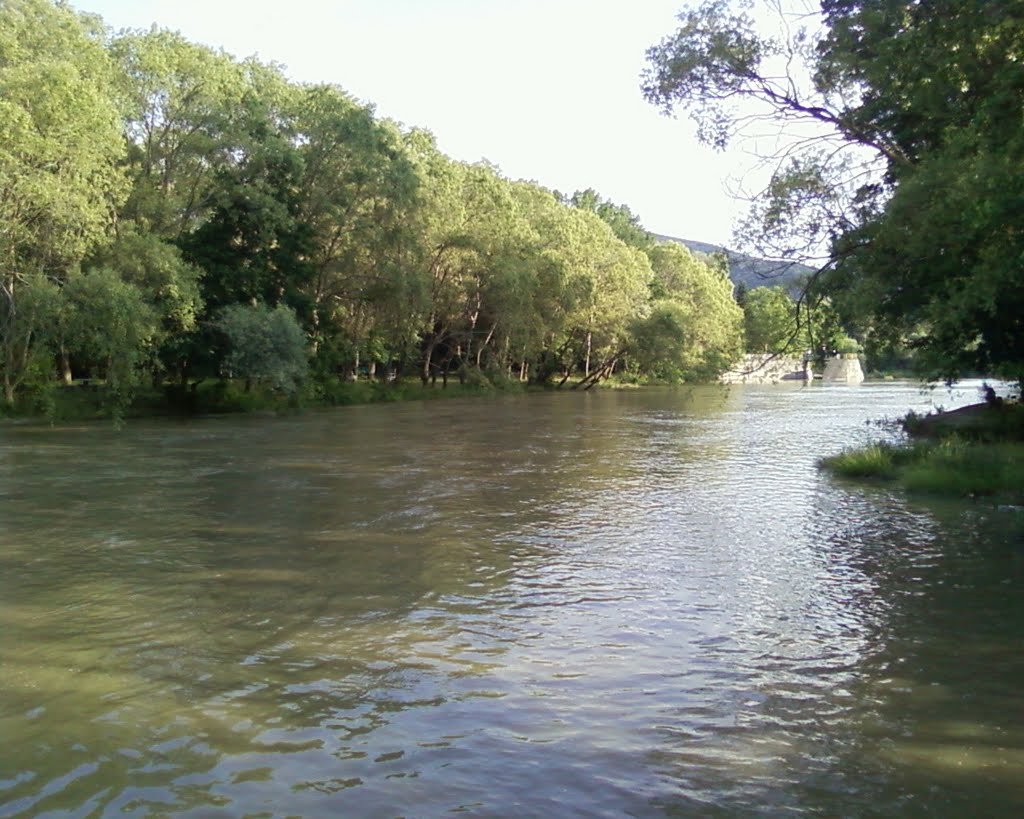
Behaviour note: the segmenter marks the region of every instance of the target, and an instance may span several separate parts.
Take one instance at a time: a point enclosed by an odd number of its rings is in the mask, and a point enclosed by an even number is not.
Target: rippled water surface
[[[572,394],[352,408],[294,418],[134,423],[118,433],[106,427],[0,429],[0,816],[435,816],[458,811],[480,816],[1020,815],[1024,806],[1024,511],[981,502],[935,503],[836,482],[814,469],[819,456],[888,432],[864,421],[976,400],[976,391],[922,393],[912,384],[859,387],[753,388]]]

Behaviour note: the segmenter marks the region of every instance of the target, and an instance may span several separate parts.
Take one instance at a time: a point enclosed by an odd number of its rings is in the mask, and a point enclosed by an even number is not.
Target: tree
[[[313,338],[318,350],[336,349],[343,357],[334,363],[352,369],[356,366],[359,347],[365,343],[383,313],[393,313],[394,302],[408,304],[407,249],[415,240],[411,233],[419,182],[397,127],[377,120],[371,108],[358,104],[339,88],[325,85],[303,88],[293,110],[293,123],[303,165],[297,215],[310,233],[311,249],[308,258],[312,274],[308,291],[314,310]]]
[[[701,136],[722,147],[754,117],[816,125],[817,133],[795,145],[781,158],[766,193],[753,210],[759,234],[791,251],[828,241],[832,261],[815,286],[832,295],[838,308],[872,335],[911,338],[923,374],[951,379],[977,370],[1019,379],[1024,375],[1019,260],[1024,252],[1024,231],[1018,229],[1024,147],[1019,126],[1024,109],[1024,69],[1019,58],[1024,40],[1024,19],[1015,3],[945,0],[924,4],[907,0],[822,0],[818,33],[795,28],[790,39],[761,34],[751,16],[719,0],[682,14],[680,30],[651,51],[644,92],[667,110],[683,106],[697,118]],[[801,59],[807,69],[803,75],[785,70]],[[755,110],[735,107],[738,100],[761,106]]]
[[[20,277],[17,286],[17,300],[13,308],[9,306],[0,327],[0,341],[3,357],[0,364],[3,376],[3,395],[5,404],[9,407],[14,405],[18,390],[32,381],[50,381],[53,377],[53,356],[59,348],[58,321],[60,310],[60,289],[47,277],[39,273]]]
[[[820,259],[822,247],[852,225],[854,205],[866,182],[873,182],[886,157],[902,162],[900,149],[882,134],[864,129],[848,117],[849,88],[827,86],[817,81],[821,32],[820,17],[796,0],[792,12],[776,4],[780,16],[774,29],[759,23],[742,0],[707,0],[680,14],[678,30],[650,50],[642,88],[646,98],[670,115],[680,108],[688,112],[696,125],[700,140],[723,151],[738,138],[751,137],[753,148],[772,172],[766,188],[752,200],[751,215],[736,238],[759,254],[785,260]],[[755,137],[775,126],[782,149],[765,154]]]
[[[529,228],[525,258],[519,268],[521,272],[515,292],[519,295],[518,306],[507,320],[510,325],[505,346],[508,350],[517,349],[532,362],[531,379],[544,384],[557,374],[564,385],[581,360],[581,339],[574,318],[590,290],[587,279],[577,274],[583,257],[578,221],[557,195],[533,183],[518,182],[511,185],[516,206]],[[520,377],[526,375],[521,366]]]
[[[47,0],[5,0],[0,6],[0,258],[0,339],[6,346],[0,358],[6,402],[12,403],[16,386],[24,381],[32,356],[27,353],[38,330],[25,335],[26,327],[36,325],[37,307],[27,310],[34,318],[19,314],[21,290],[34,297],[44,291],[39,275],[61,282],[73,273],[83,256],[102,239],[126,190],[123,172],[118,163],[124,152],[118,110],[114,102],[112,66],[103,47],[95,22]]]
[[[733,286],[723,268],[697,258],[686,247],[674,242],[665,242],[654,246],[649,253],[653,274],[651,290],[653,299],[650,316],[634,324],[633,333],[638,348],[636,360],[642,371],[669,380],[705,380],[716,376],[730,367],[740,355],[742,312],[733,298]]]
[[[121,280],[137,288],[154,316],[152,343],[156,354],[151,363],[165,367],[172,366],[180,360],[180,347],[185,336],[195,330],[203,305],[200,289],[201,270],[184,260],[179,248],[152,233],[141,233],[130,223],[123,227],[112,241],[96,249],[83,264],[86,272],[102,268],[115,271]],[[70,377],[70,368],[65,371]]]
[[[118,271],[101,267],[71,278],[61,289],[58,326],[62,348],[73,352],[78,361],[91,375],[104,377],[109,389],[127,400],[140,378],[153,353],[153,343],[157,333],[158,318],[138,287],[124,280]]]
[[[576,357],[581,360],[585,386],[611,374],[628,351],[630,327],[634,319],[646,315],[649,309],[650,284],[652,276],[650,259],[643,251],[628,246],[616,237],[609,226],[594,213],[571,208],[568,214],[569,235],[565,250],[570,278],[569,285],[574,295],[574,308],[567,314],[567,328],[575,342]]]
[[[228,305],[263,303],[273,307],[283,303],[301,314],[308,326],[312,326],[312,300],[308,292],[313,276],[311,257],[316,250],[311,229],[299,216],[302,203],[303,161],[293,138],[269,105],[252,92],[244,99],[245,112],[238,115],[244,126],[237,130],[234,162],[221,168],[211,182],[209,218],[177,241],[186,259],[203,270],[200,286],[204,307],[200,322],[178,346],[178,367],[181,373],[208,375],[220,372],[226,352],[222,335],[215,330],[216,317]]]
[[[179,243],[188,259],[203,269],[202,291],[210,316],[228,304],[260,301],[273,305],[282,302],[298,308],[304,300],[300,294],[313,277],[307,257],[314,252],[311,230],[299,217],[303,164],[297,148],[288,134],[274,124],[271,114],[255,101],[247,100],[246,105],[253,108],[245,135],[239,138],[235,149],[237,157],[233,163],[220,169],[212,180],[209,194],[210,212],[204,223],[180,239]]]
[[[616,237],[628,245],[646,251],[650,249],[655,243],[654,237],[643,227],[638,216],[633,213],[628,206],[616,204],[603,198],[593,189],[587,189],[573,194],[567,203],[574,207],[593,212],[609,225]]]
[[[219,171],[232,163],[237,137],[235,131],[238,115],[245,110],[244,103],[248,87],[246,70],[227,55],[186,40],[181,34],[155,28],[145,32],[127,31],[113,40],[110,51],[120,67],[120,91],[126,115],[123,123],[128,150],[128,171],[132,181],[131,194],[121,213],[121,219],[135,221],[141,229],[174,240],[203,224],[213,204],[210,194]]]
[[[865,126],[890,131],[910,160],[909,166],[890,168],[891,194],[835,245],[840,264],[825,279],[843,309],[871,317],[870,329],[883,345],[898,336],[908,339],[918,368],[930,376],[950,379],[974,372],[997,374],[1020,382],[1024,374],[1024,326],[1020,263],[1024,250],[1024,234],[1019,215],[1024,196],[1024,142],[1018,125],[1024,113],[1024,73],[1017,57],[1024,42],[1024,19],[1011,4],[942,2],[928,12],[900,5],[871,13],[856,3],[829,3],[826,7],[831,22],[829,74],[870,88],[856,113]],[[900,60],[900,82],[891,88],[879,81],[883,60]]]
[[[783,287],[759,287],[748,292],[744,309],[744,337],[747,351],[754,353],[779,353],[798,348],[799,343],[796,313],[796,304]]]
[[[429,134],[417,133],[410,138],[409,150],[420,179],[419,202],[415,222],[420,239],[415,267],[423,298],[419,328],[419,372],[424,384],[463,366],[506,365],[513,354],[520,362],[533,353],[533,273],[527,258],[536,239],[517,200],[517,188],[486,163],[464,164],[440,154]]]
[[[218,326],[228,339],[229,351],[225,361],[226,374],[245,379],[247,390],[253,381],[267,381],[275,389],[291,394],[297,391],[306,377],[308,366],[306,337],[296,319],[294,312],[282,305],[272,309],[263,304],[253,305],[234,304],[224,308]]]

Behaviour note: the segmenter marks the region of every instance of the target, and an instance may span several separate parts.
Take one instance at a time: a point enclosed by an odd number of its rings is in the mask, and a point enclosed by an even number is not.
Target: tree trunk
[[[625,350],[620,350],[611,356],[598,368],[593,371],[590,375],[586,375],[582,380],[573,385],[572,389],[579,389],[588,390],[607,377],[614,371],[616,365],[621,357],[625,354]]]
[[[62,383],[66,386],[70,386],[73,382],[73,377],[68,354],[63,344],[61,344],[60,349],[59,360]]]
[[[320,325],[319,304],[319,296],[313,308],[311,319],[311,340],[310,351],[311,357],[316,357],[318,353],[320,345],[319,336]]]
[[[490,343],[493,337],[496,326],[497,325],[493,323],[483,343],[478,346],[476,354],[476,365],[478,369],[482,369],[482,356],[485,349]]]
[[[433,337],[428,343],[424,351],[421,372],[421,380],[424,387],[429,383],[431,374],[431,362],[434,349],[436,345],[436,337]]]

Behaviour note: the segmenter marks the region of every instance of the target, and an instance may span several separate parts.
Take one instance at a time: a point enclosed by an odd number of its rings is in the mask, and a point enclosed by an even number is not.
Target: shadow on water
[[[71,815],[434,815],[458,809],[485,815],[772,815],[808,812],[845,815],[998,813],[1021,804],[1022,514],[978,505],[915,504],[887,494],[833,485],[814,469],[814,459],[869,434],[864,417],[898,413],[928,400],[909,387],[858,390],[689,390],[356,408],[295,419],[135,425],[126,430],[17,430],[0,444],[0,817],[66,811]]]
[[[865,807],[887,804],[930,813],[1013,813],[1024,806],[1024,718],[1021,683],[1024,678],[1024,518],[1019,510],[994,508],[988,504],[967,502],[891,503],[870,523],[861,522],[833,537],[829,545],[832,554],[847,552],[846,562],[859,568],[876,583],[878,597],[887,603],[873,650],[861,668],[857,695],[862,711],[856,724],[863,780],[884,782],[884,771],[893,771],[895,780],[865,800]]]

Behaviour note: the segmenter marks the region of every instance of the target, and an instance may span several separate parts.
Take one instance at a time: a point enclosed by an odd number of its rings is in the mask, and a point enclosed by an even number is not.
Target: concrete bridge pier
[[[862,383],[865,379],[859,358],[845,358],[841,356],[837,356],[826,361],[822,377],[823,382],[830,383],[840,383],[854,385]]]

